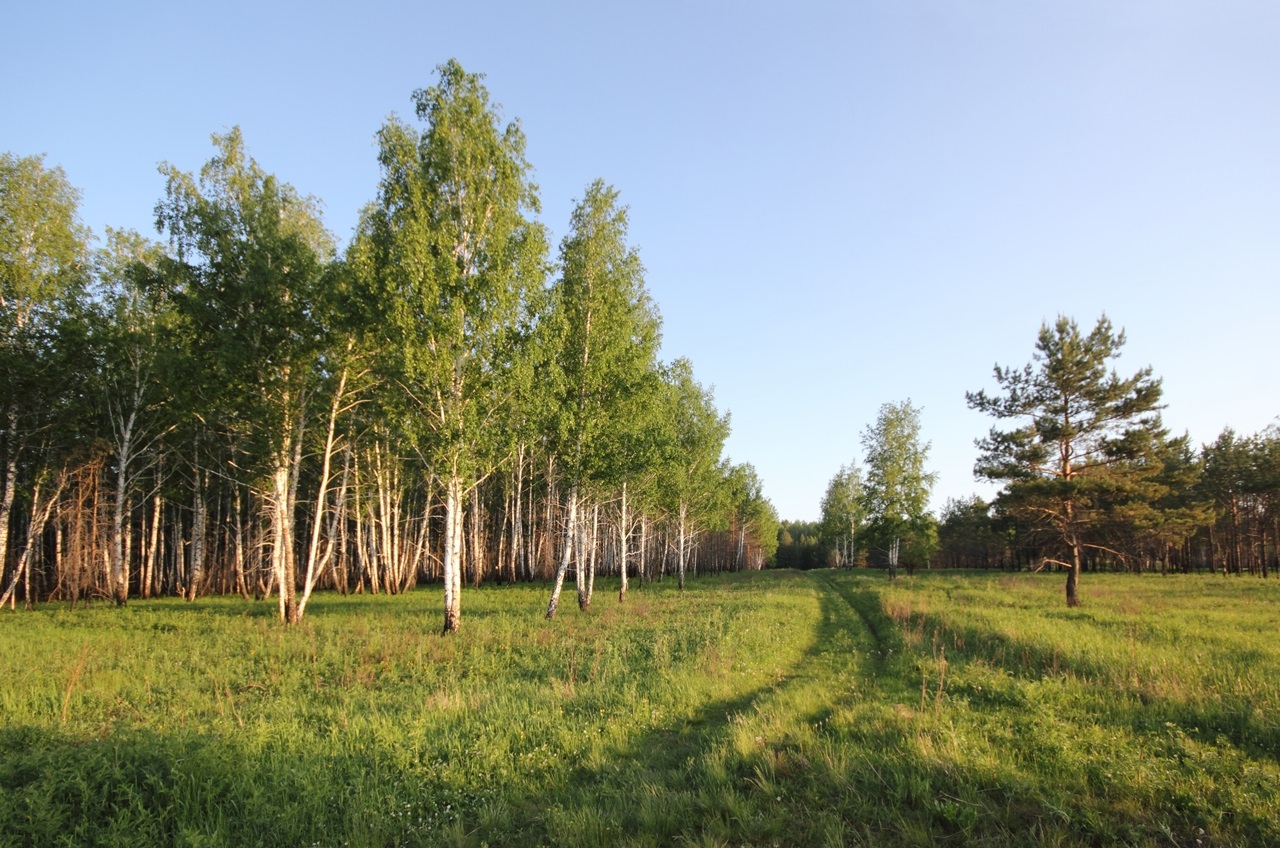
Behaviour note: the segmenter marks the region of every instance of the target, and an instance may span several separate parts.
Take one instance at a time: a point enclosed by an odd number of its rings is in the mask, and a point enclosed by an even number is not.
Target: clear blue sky
[[[239,124],[253,156],[268,170],[324,201],[327,224],[343,243],[377,184],[374,133],[390,112],[412,117],[410,93],[433,82],[435,66],[451,57],[486,76],[492,97],[524,125],[549,227],[559,242],[575,198],[598,176],[620,188],[664,323],[664,357],[688,356],[732,417],[731,456],[756,466],[783,518],[816,518],[825,484],[840,465],[860,456],[859,435],[882,403],[910,398],[919,406],[939,481],[934,500],[990,489],[973,481],[974,441],[991,423],[965,407],[964,391],[992,386],[991,367],[1027,363],[1039,324],[1064,312],[1089,327],[1104,311],[1129,334],[1122,369],[1151,365],[1165,379],[1167,424],[1203,443],[1228,426],[1255,433],[1280,415],[1276,330],[1280,320],[1280,5],[1273,2],[1031,2],[1015,0],[753,3],[63,3],[10,3],[0,69],[0,151],[47,154],[83,192],[82,218],[99,234],[108,225],[153,233],[152,209],[163,190],[158,161],[196,171],[210,155],[209,134]]]

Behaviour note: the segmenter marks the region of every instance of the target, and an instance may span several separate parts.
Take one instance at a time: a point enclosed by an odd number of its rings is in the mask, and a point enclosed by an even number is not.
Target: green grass
[[[234,600],[132,602],[127,608],[0,614],[0,845],[918,845],[1280,845],[1280,585],[1259,581],[1086,575],[1083,608],[1066,610],[1056,576],[928,573],[889,584],[880,573],[779,572],[698,579],[681,595],[671,581],[634,590],[620,607],[605,584],[587,616],[567,608],[554,623],[541,620],[547,590],[537,585],[466,591],[462,634],[442,638],[436,591],[379,598],[316,596],[302,626],[287,630],[274,622],[272,606]]]

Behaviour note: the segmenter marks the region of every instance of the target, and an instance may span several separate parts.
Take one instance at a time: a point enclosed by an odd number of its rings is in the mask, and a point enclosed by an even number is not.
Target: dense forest
[[[377,133],[381,179],[350,243],[341,251],[321,220],[318,201],[279,181],[251,158],[238,128],[213,137],[214,154],[197,174],[161,164],[167,189],[154,208],[158,240],[110,229],[100,243],[78,220],[78,195],[67,175],[38,156],[0,157],[0,477],[0,603],[25,603],[220,593],[276,598],[282,620],[299,621],[314,589],[396,594],[428,581],[444,585],[445,630],[458,629],[462,583],[555,579],[547,615],[553,616],[564,579],[574,576],[580,606],[589,604],[598,572],[640,578],[762,566],[773,557],[777,520],[752,467],[730,463],[722,452],[730,424],[686,360],[659,361],[660,317],[645,288],[644,268],[627,239],[627,209],[603,180],[587,185],[554,257],[518,122],[504,124],[480,77],[451,62],[439,67],[437,85],[413,93],[417,124],[392,117]]]

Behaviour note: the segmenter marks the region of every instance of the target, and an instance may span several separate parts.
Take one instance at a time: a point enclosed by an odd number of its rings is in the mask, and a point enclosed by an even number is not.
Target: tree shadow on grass
[[[839,721],[820,738],[799,747],[811,765],[794,776],[797,794],[808,798],[804,819],[828,818],[828,825],[797,844],[835,833],[842,844],[943,844],[1039,845],[1048,843],[1162,845],[1271,844],[1280,838],[1280,826],[1271,797],[1280,784],[1262,774],[1242,779],[1238,771],[1250,769],[1245,758],[1231,753],[1196,764],[1190,773],[1198,780],[1193,790],[1172,770],[1153,777],[1142,769],[1128,770],[1125,763],[1111,763],[1111,751],[1086,751],[1066,740],[1077,755],[1060,764],[1038,762],[1034,725],[1016,723],[1028,710],[992,715],[998,721],[967,725],[966,710],[950,708],[950,695],[922,697],[922,674],[930,671],[925,659],[906,649],[872,582],[828,581],[879,638],[879,651],[864,671],[875,676],[879,703],[840,698],[834,710]],[[822,709],[800,720],[799,725],[822,721],[828,711]],[[1118,730],[1136,736],[1140,732],[1123,721]],[[1013,724],[988,737],[989,732],[1012,719]],[[1064,739],[1046,740],[1048,753]]]
[[[727,725],[729,715],[748,708],[764,689],[708,704],[693,715],[654,730],[623,751],[609,752],[620,768],[562,768],[560,763],[528,776],[517,794],[500,785],[466,785],[440,752],[458,747],[427,742],[422,752],[407,752],[414,744],[400,737],[390,746],[376,736],[316,752],[291,739],[283,727],[278,740],[262,740],[263,728],[236,731],[193,727],[168,731],[120,726],[107,738],[96,738],[43,726],[0,725],[0,845],[421,845],[474,841],[481,810],[499,808],[486,833],[494,844],[537,844],[558,839],[545,805],[558,797],[569,801],[563,813],[580,818],[569,836],[585,843],[605,831],[620,835],[610,822],[591,827],[592,799],[599,792],[630,796],[633,787],[676,799],[696,776],[699,757]],[[247,608],[224,600],[156,610],[155,623],[170,621],[175,612],[193,624],[206,615],[244,617]],[[318,611],[326,617],[367,614],[367,599],[330,599]],[[658,814],[651,802],[645,815],[656,816],[647,832],[678,833],[690,820],[675,810],[675,818]],[[378,609],[377,615],[395,618],[419,614],[417,604]],[[144,613],[135,622],[146,630],[154,618]],[[644,828],[644,815],[624,824]],[[273,612],[264,603],[250,614]]]
[[[913,708],[920,683],[919,658],[908,653],[872,582],[807,575],[819,591],[818,613],[809,642],[797,661],[772,682],[732,697],[715,700],[565,770],[559,760],[507,784],[496,776],[480,785],[433,758],[440,749],[428,746],[414,759],[376,739],[315,752],[288,742],[258,744],[220,733],[127,731],[93,742],[41,728],[0,727],[0,845],[474,845],[607,844],[808,845],[905,844],[1194,844],[1194,826],[1227,802],[1184,799],[1187,809],[1165,815],[1169,835],[1155,832],[1128,790],[1113,798],[1088,780],[1056,786],[1014,764],[973,765],[945,750],[947,716]],[[1275,821],[1258,820],[1242,807],[1228,832],[1256,845],[1280,837]]]
[[[463,841],[471,844],[656,845],[683,844],[807,844],[812,829],[797,820],[798,811],[779,795],[803,766],[803,758],[789,739],[754,736],[746,728],[754,716],[784,713],[787,700],[803,687],[825,686],[832,667],[842,668],[868,685],[895,661],[889,649],[893,636],[886,616],[872,617],[880,635],[868,628],[868,606],[855,607],[832,596],[833,587],[809,578],[819,590],[819,612],[808,645],[798,660],[770,683],[737,696],[709,702],[681,720],[653,728],[606,752],[598,765],[582,764],[557,778],[543,781],[535,791],[501,797],[501,809],[479,810],[468,822]],[[832,657],[832,647],[843,633],[856,650],[843,657]],[[818,721],[848,695],[832,695],[814,720]]]
[[[1094,719],[1134,733],[1163,733],[1169,725],[1176,725],[1182,732],[1204,744],[1216,744],[1221,736],[1250,757],[1280,763],[1280,726],[1244,699],[1236,698],[1201,702],[1163,694],[1139,680],[1117,688],[1113,671],[1103,661],[1067,654],[1050,645],[1040,644],[972,625],[958,625],[937,613],[917,613],[912,624],[926,632],[942,633],[944,642],[960,648],[949,657],[954,666],[978,659],[1005,672],[1010,678],[1027,682],[1068,678],[1089,690],[1093,702],[1107,706],[1093,715]],[[976,707],[992,710],[1027,707],[1024,694],[990,689],[962,692]]]

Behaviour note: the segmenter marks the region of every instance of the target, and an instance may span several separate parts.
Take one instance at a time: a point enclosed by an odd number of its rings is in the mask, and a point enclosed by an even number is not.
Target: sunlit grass
[[[1057,580],[1042,576],[927,574],[890,583],[879,573],[783,572],[698,579],[682,594],[670,582],[643,587],[618,606],[605,584],[589,614],[568,610],[546,623],[542,586],[495,587],[466,592],[462,634],[441,637],[437,594],[426,590],[395,597],[316,596],[301,627],[281,628],[268,605],[231,600],[133,602],[128,608],[52,609],[0,618],[0,845],[602,845],[1114,844],[1219,845],[1280,842],[1279,649],[1263,635],[1277,632],[1280,585],[1217,578],[1086,576],[1083,609],[1066,610]]]

